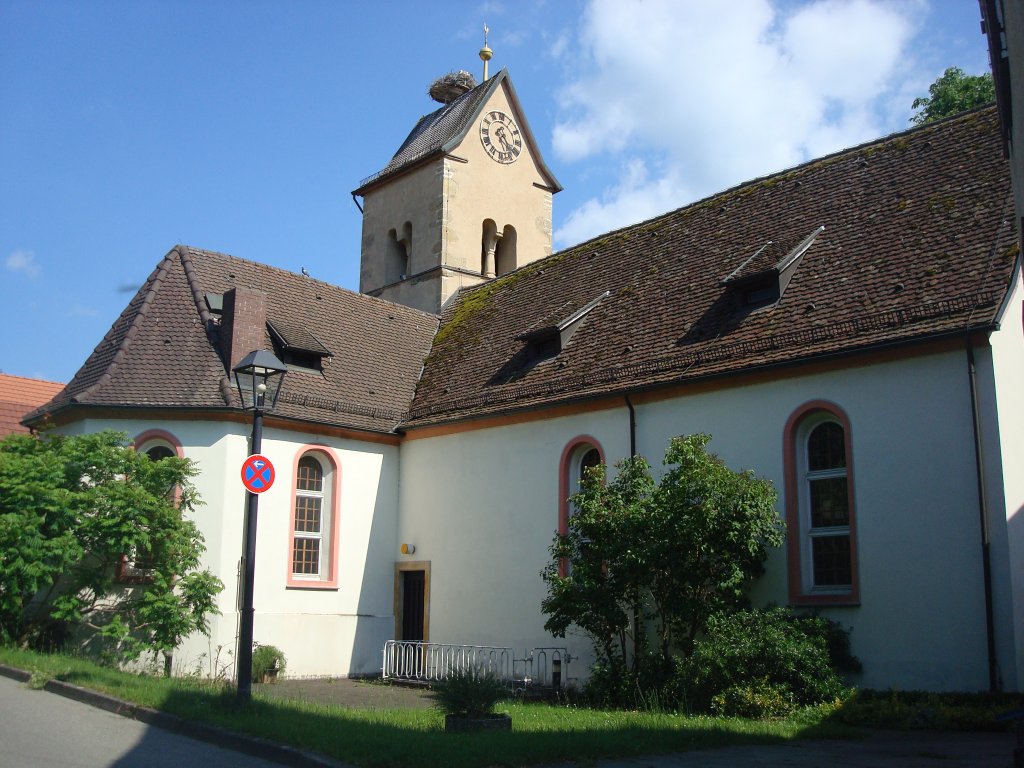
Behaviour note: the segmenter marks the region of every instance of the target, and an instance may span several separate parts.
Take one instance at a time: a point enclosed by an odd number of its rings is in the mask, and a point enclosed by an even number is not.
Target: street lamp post
[[[287,368],[273,353],[265,350],[258,350],[250,353],[233,368],[236,384],[244,409],[253,411],[253,425],[251,439],[250,455],[260,454],[261,450],[263,413],[274,408]],[[237,699],[243,703],[251,698],[254,606],[253,597],[254,588],[258,502],[258,494],[247,491],[245,530],[245,551],[243,561],[243,596],[238,651],[236,657],[237,679]]]

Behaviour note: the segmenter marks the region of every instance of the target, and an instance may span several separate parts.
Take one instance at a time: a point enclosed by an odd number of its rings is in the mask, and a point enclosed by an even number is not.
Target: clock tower
[[[476,85],[472,75],[462,71],[442,77],[430,87],[430,95],[444,106],[420,120],[385,168],[362,182],[352,195],[363,198],[360,291],[437,314],[457,290],[500,276],[552,253],[552,195],[562,189],[541,157],[506,69],[487,79],[486,66],[490,51],[486,44],[480,54],[485,63],[483,83]]]

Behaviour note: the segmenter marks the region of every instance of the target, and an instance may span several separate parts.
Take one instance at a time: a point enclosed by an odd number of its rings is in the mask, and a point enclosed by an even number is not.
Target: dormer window
[[[526,342],[529,360],[537,361],[557,356],[565,347],[575,333],[584,317],[588,314],[602,301],[611,294],[607,291],[577,310],[572,312],[570,302],[560,308],[559,314],[567,313],[554,322],[545,322],[516,338]]]
[[[304,327],[276,320],[268,321],[267,326],[274,344],[276,354],[292,369],[321,373],[324,358],[330,358],[332,354],[313,333]]]
[[[223,294],[213,293],[206,293],[204,297],[207,307],[212,315],[219,316],[223,315],[223,302],[224,298]]]
[[[748,306],[759,306],[764,304],[775,303],[780,297],[778,284],[773,281],[770,285],[756,286],[744,291],[743,295],[744,303]]]
[[[735,270],[720,282],[735,295],[739,309],[748,311],[777,303],[782,297],[802,257],[820,233],[824,230],[824,226],[820,226],[792,248],[786,251],[784,243],[768,241],[762,245]],[[777,258],[780,251],[784,254],[781,259]]]

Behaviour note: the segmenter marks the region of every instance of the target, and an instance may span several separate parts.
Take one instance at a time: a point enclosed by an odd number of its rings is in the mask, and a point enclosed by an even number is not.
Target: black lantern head
[[[258,350],[250,353],[232,369],[244,409],[263,411],[272,409],[276,403],[287,368],[272,352],[265,350]]]

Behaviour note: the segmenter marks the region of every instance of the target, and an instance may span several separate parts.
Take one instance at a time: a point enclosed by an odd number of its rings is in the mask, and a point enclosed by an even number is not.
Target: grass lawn
[[[33,672],[33,682],[57,679],[187,718],[318,752],[361,766],[403,766],[468,768],[630,756],[735,745],[778,743],[798,737],[856,737],[857,730],[825,721],[828,713],[814,710],[786,720],[766,721],[696,717],[663,713],[607,711],[534,703],[503,703],[497,708],[513,715],[512,733],[447,734],[442,731],[443,715],[433,710],[358,710],[257,697],[247,706],[236,705],[233,690],[190,678],[159,678],[120,672],[76,657],[40,654],[0,647],[0,662]]]

